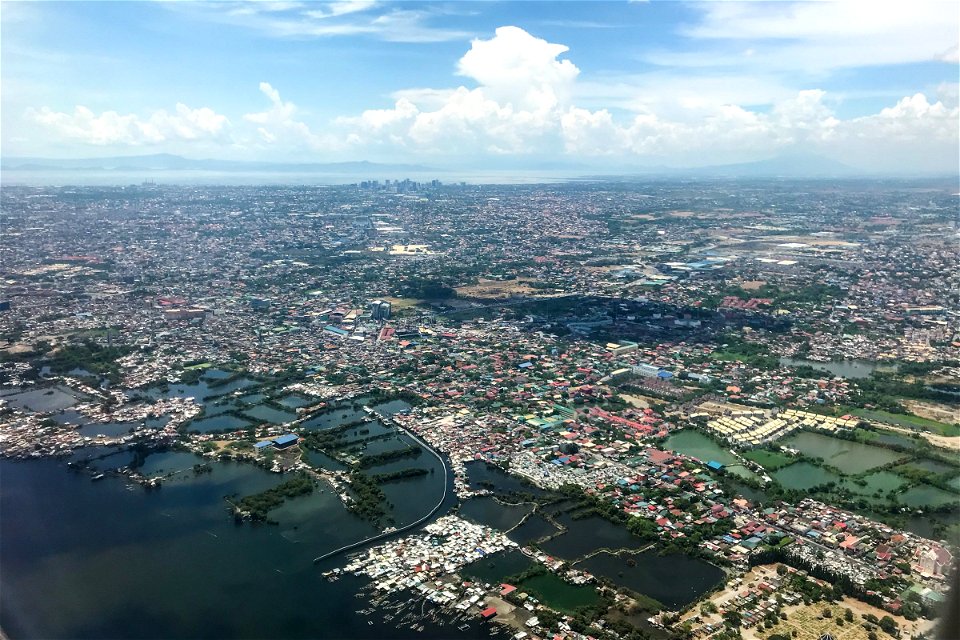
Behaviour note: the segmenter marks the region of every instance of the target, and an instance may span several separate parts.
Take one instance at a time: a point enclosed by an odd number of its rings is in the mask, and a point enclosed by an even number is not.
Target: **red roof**
[[[481,616],[486,619],[493,617],[497,612],[495,607],[491,606],[481,611]]]

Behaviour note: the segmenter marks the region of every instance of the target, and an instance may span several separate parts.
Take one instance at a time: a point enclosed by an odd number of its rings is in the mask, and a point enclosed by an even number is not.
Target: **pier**
[[[365,545],[399,535],[422,525],[432,518],[441,508],[448,495],[449,489],[449,467],[440,453],[414,433],[406,428],[391,417],[386,417],[368,407],[364,407],[367,412],[386,424],[391,424],[437,458],[444,470],[443,483],[443,492],[440,499],[429,512],[414,522],[347,545],[314,558],[313,562],[316,564],[342,553],[365,546]]]

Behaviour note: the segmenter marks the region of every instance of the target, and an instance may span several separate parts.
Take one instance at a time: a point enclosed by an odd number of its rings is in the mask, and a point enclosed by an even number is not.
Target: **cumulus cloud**
[[[337,125],[346,130],[347,143],[355,148],[392,148],[415,152],[456,155],[467,152],[551,155],[560,152],[578,156],[649,157],[684,164],[709,164],[769,156],[787,148],[800,147],[813,152],[826,152],[856,161],[868,160],[868,147],[901,159],[915,141],[927,140],[928,146],[939,147],[939,162],[946,157],[942,150],[956,149],[958,115],[955,85],[942,85],[937,92],[946,98],[932,102],[919,93],[871,116],[841,121],[829,105],[826,92],[818,88],[791,92],[780,86],[762,101],[770,106],[760,112],[723,99],[722,87],[707,83],[715,89],[698,95],[696,88],[671,85],[667,103],[656,95],[656,87],[642,84],[629,99],[629,86],[614,87],[615,105],[633,111],[633,115],[616,114],[607,108],[588,108],[574,102],[585,93],[576,87],[580,71],[572,61],[563,58],[569,48],[536,37],[517,27],[501,27],[490,40],[476,39],[457,65],[457,73],[478,83],[475,88],[437,89],[420,88],[395,92],[393,108],[368,110],[355,117],[338,118]]]
[[[210,140],[225,140],[230,124],[228,118],[207,107],[193,109],[179,102],[172,113],[160,109],[144,119],[135,114],[121,114],[114,111],[104,111],[98,115],[85,106],[77,105],[72,113],[57,112],[47,107],[28,110],[27,116],[37,123],[57,133],[62,137],[94,145],[127,145],[131,146],[154,145],[168,142]]]
[[[282,144],[294,147],[305,145],[314,148],[321,148],[332,143],[327,137],[314,133],[307,124],[298,118],[298,107],[292,102],[283,100],[278,90],[267,82],[262,82],[258,85],[260,90],[269,100],[272,106],[264,111],[248,113],[242,117],[246,121],[257,125],[256,130],[260,145],[269,145]]]
[[[68,139],[99,145],[143,145],[190,141],[213,141],[252,151],[275,150],[279,155],[305,149],[314,152],[341,152],[354,157],[399,157],[426,156],[464,159],[473,156],[513,154],[545,158],[560,155],[628,160],[639,158],[679,165],[717,164],[763,158],[791,148],[820,153],[863,168],[941,170],[956,167],[959,135],[958,83],[942,83],[933,95],[918,93],[903,98],[871,115],[842,119],[833,111],[834,100],[818,87],[793,92],[780,85],[768,95],[755,86],[762,109],[752,109],[726,95],[719,83],[684,87],[676,81],[658,93],[656,82],[617,85],[606,93],[587,88],[596,100],[584,105],[579,68],[566,57],[568,47],[536,37],[517,27],[500,27],[490,39],[474,39],[455,67],[458,74],[472,86],[400,89],[393,94],[394,105],[334,119],[330,128],[307,122],[308,116],[267,81],[258,85],[267,107],[244,114],[235,128],[226,117],[208,108],[192,109],[180,103],[173,112],[158,111],[146,117],[109,111],[97,114],[80,105],[70,114],[43,108],[29,112],[32,120]]]
[[[550,139],[569,100],[572,86],[580,71],[571,61],[558,59],[569,47],[538,38],[517,27],[508,26],[497,29],[494,36],[488,40],[476,39],[472,41],[470,50],[458,61],[457,74],[473,79],[479,86],[472,89],[462,86],[454,90],[413,90],[396,94],[397,100],[393,109],[367,110],[357,117],[339,118],[338,124],[350,128],[350,142],[378,144],[387,141],[402,145],[414,145],[435,152],[462,150],[468,144],[487,153],[524,153],[543,149],[557,138]]]
[[[494,37],[488,40],[473,39],[470,50],[458,61],[457,69],[459,74],[471,78],[481,85],[486,96],[503,104],[510,104],[513,108],[535,111],[551,109],[568,100],[573,83],[579,74],[579,70],[570,60],[559,60],[558,57],[570,49],[564,45],[552,43],[533,36],[515,25],[497,28]]]

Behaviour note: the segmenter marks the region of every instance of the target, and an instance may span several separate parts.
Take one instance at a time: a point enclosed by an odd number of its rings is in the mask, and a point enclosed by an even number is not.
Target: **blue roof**
[[[273,444],[273,442],[271,441],[261,441],[263,442],[258,442],[254,445],[255,449],[260,449],[264,448]]]
[[[722,463],[715,461],[708,461],[707,466],[713,469],[719,469],[723,468],[724,465]]]
[[[332,326],[325,326],[324,329],[326,331],[332,333],[336,335],[344,336],[348,335],[348,332],[340,328]]]
[[[297,441],[299,437],[295,434],[285,434],[274,439],[273,442],[278,445],[289,444]]]
[[[527,361],[522,363],[517,366],[520,368],[528,368],[533,366],[532,362]]]

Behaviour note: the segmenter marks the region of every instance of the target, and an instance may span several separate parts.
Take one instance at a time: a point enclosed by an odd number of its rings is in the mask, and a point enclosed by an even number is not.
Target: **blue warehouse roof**
[[[297,441],[299,437],[295,434],[285,434],[274,439],[273,442],[278,445],[289,444]]]

